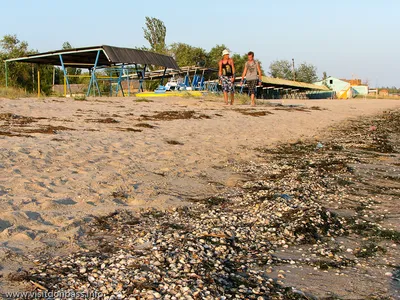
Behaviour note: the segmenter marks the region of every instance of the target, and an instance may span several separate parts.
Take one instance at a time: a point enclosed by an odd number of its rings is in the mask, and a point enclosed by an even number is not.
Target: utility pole
[[[53,68],[53,72],[52,87],[52,92],[54,92],[55,88],[55,79],[56,69],[54,65]]]
[[[293,80],[296,81],[295,66],[295,61],[293,57],[292,59],[292,68],[293,76]]]
[[[5,61],[5,79],[6,89],[8,86],[8,74],[7,61]]]
[[[34,91],[35,85],[35,78],[34,69],[34,65],[33,63],[31,64],[32,70],[32,91]]]

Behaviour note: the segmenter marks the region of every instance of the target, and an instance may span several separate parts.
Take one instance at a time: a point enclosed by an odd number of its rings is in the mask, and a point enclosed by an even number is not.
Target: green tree
[[[169,48],[169,52],[175,59],[177,63],[180,67],[187,66],[204,66],[206,62],[207,58],[207,53],[203,48],[195,47],[189,45],[184,43],[173,43]]]
[[[289,80],[294,80],[292,63],[288,60],[276,60],[270,64],[269,69],[269,73],[272,77],[284,79]],[[296,80],[297,81],[308,83],[312,83],[318,80],[317,69],[314,65],[304,62],[298,66],[295,70]]]
[[[218,64],[222,57],[222,53],[224,49],[227,49],[227,47],[223,44],[219,45],[217,45],[210,50],[208,54],[208,57],[206,62],[206,66],[210,68],[218,68]]]
[[[53,66],[43,65],[38,65],[20,62],[10,62],[8,65],[8,82],[10,86],[19,87],[31,92],[37,90],[37,71],[40,71],[41,82],[41,91],[45,94],[49,94],[51,91],[53,70]],[[0,41],[0,61],[3,62],[7,59],[21,57],[37,53],[37,50],[29,50],[27,42],[19,40],[16,35],[5,35]],[[0,77],[4,78],[5,76],[3,68],[0,68]]]
[[[144,34],[144,38],[149,42],[150,46],[150,50],[154,52],[165,54],[167,53],[166,41],[166,27],[163,21],[156,18],[146,17],[145,27],[143,27]]]
[[[245,65],[248,59],[247,54],[239,55],[240,54],[235,54],[232,56],[233,62],[234,60],[235,70],[236,76],[241,76],[244,70]]]
[[[326,72],[323,72],[323,76],[322,81],[323,85],[330,89],[331,89],[329,85],[328,84],[327,80],[329,76],[328,76]]]
[[[12,86],[24,88],[29,91],[33,91],[35,85],[34,78],[35,71],[34,66],[26,63],[12,62],[8,64],[8,73],[9,85]],[[34,54],[36,52],[28,49],[28,43],[24,41],[20,41],[16,35],[5,35],[0,41],[0,61],[2,65],[4,65],[4,61],[8,59],[22,57],[30,54]],[[5,72],[4,68],[0,68],[0,76],[4,81],[2,80],[1,84],[5,84]]]
[[[292,64],[287,60],[277,60],[273,62],[272,62],[269,67],[269,73],[272,77],[276,78],[279,78],[289,80],[293,80],[293,75]]]
[[[72,49],[73,48],[71,44],[67,41],[63,43],[62,48],[63,50]]]
[[[303,61],[296,69],[296,80],[302,82],[309,83],[313,83],[317,81],[318,79],[317,73],[317,69],[314,65],[304,62]]]

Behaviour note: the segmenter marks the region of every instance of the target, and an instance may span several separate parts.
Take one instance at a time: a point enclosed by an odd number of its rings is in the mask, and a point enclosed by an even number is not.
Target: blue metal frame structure
[[[122,81],[122,78],[124,70],[124,64],[122,64],[120,70],[117,84],[116,91],[116,96],[118,96],[119,88],[120,86],[121,88],[123,98],[125,96],[124,93],[121,81]]]
[[[72,96],[72,93],[68,78],[67,70],[66,70],[62,56],[62,54],[59,54],[59,57],[62,68],[64,75],[64,77],[66,81],[67,87],[71,96]]]
[[[100,97],[101,95],[101,93],[98,85],[97,78],[95,73],[97,66],[101,50],[98,50],[97,53],[95,63],[93,67],[91,69],[91,76],[90,81],[87,92],[86,96],[88,97],[90,94],[92,86],[93,85],[96,87]],[[94,90],[94,95],[95,97],[96,93]]]
[[[163,84],[168,69],[179,70],[179,67],[172,57],[142,50],[104,45],[97,46],[69,49],[63,49],[55,51],[46,52],[5,60],[5,82],[7,87],[10,84],[8,70],[9,66],[8,62],[23,62],[47,65],[60,66],[64,75],[64,95],[72,94],[72,89],[71,78],[78,76],[74,74],[68,74],[68,67],[89,69],[89,74],[85,73],[83,77],[87,77],[90,79],[86,91],[86,96],[101,96],[101,91],[99,86],[101,82],[109,80],[111,84],[110,95],[117,93],[121,90],[124,97],[125,95],[125,87],[121,81],[128,80],[128,95],[131,95],[131,81],[136,80],[128,66],[139,65],[143,71],[137,72],[139,84],[139,91],[143,90],[146,76],[146,69],[148,65],[159,65],[165,67],[163,78],[160,83]],[[98,69],[111,68],[118,69],[119,75],[106,76],[102,75]]]
[[[142,76],[142,78],[139,78],[139,85],[138,92],[142,91],[143,93],[144,88],[143,90],[143,86],[146,70],[147,66],[145,63],[143,70],[142,72],[141,70]],[[136,68],[137,70],[137,66],[135,63]]]

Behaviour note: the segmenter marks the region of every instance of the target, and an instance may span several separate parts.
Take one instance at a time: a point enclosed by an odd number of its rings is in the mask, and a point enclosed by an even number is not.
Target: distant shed
[[[368,95],[368,85],[361,85],[361,80],[357,79],[353,80],[345,80],[333,77],[329,77],[324,80],[314,83],[315,85],[326,86],[336,93],[336,97],[339,99],[347,99],[352,98],[358,95]]]

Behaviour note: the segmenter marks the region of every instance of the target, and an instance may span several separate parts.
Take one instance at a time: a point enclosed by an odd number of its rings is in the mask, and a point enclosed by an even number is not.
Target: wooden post
[[[55,77],[56,69],[54,65],[53,68],[53,74],[52,87],[52,91],[54,94],[55,88]]]
[[[293,57],[292,61],[292,65],[293,77],[293,81],[296,81],[295,66],[295,61]]]
[[[40,79],[40,71],[38,68],[37,74],[38,90],[38,98],[40,98],[41,94]]]
[[[67,76],[62,77],[64,78],[64,97],[66,97],[67,93],[66,77]]]

